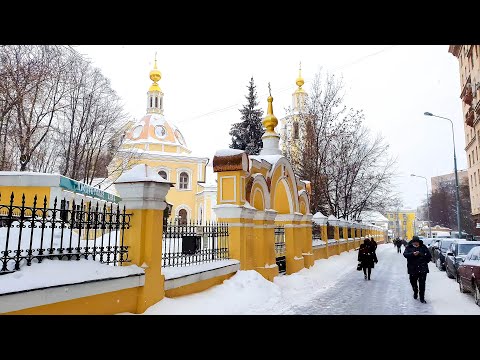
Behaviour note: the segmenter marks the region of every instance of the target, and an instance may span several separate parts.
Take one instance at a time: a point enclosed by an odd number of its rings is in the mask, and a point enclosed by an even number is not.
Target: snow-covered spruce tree
[[[259,153],[262,147],[262,136],[264,132],[261,121],[262,120],[263,110],[256,108],[258,105],[256,88],[253,77],[252,77],[248,86],[248,94],[246,98],[248,102],[243,108],[239,110],[241,114],[241,121],[232,125],[231,129],[229,134],[232,136],[232,140],[230,148],[245,150],[248,154],[255,155]]]

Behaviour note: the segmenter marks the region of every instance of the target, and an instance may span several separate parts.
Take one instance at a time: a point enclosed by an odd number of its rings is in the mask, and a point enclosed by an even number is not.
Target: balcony
[[[460,97],[466,104],[471,105],[472,103],[473,96],[471,82],[471,77],[469,76],[462,90]]]
[[[473,127],[474,119],[475,117],[474,112],[472,107],[471,106],[465,116],[466,119],[465,122],[468,126]]]

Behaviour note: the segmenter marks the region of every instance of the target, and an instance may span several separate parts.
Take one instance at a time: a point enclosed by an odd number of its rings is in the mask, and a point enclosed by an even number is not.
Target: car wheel
[[[446,274],[448,278],[453,279],[454,279],[454,277],[450,272],[448,269],[448,267],[446,267]]]
[[[443,270],[442,267],[440,258],[437,258],[436,262],[436,266],[439,270]]]
[[[473,286],[475,302],[479,307],[480,305],[480,288],[476,285],[478,284],[474,283]]]
[[[460,279],[459,281],[459,289],[461,293],[466,293],[469,291],[465,289],[463,285],[463,283]]]

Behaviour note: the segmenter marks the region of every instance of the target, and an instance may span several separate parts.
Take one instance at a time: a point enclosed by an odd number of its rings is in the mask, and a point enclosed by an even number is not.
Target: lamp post
[[[440,116],[435,115],[429,112],[425,112],[424,115],[426,116],[430,116],[439,118],[444,119],[450,121],[452,130],[453,145],[454,167],[455,178],[456,190],[456,199],[457,219],[457,223],[459,238],[461,238],[462,234],[461,226],[460,205],[459,190],[459,186],[457,168],[456,153],[455,148],[455,144],[454,129],[452,120],[448,118]]]
[[[417,177],[425,179],[426,185],[427,203],[427,219],[429,227],[429,236],[431,239],[432,235],[431,226],[429,208],[430,201],[429,198],[428,185],[428,181],[426,177],[421,176],[413,174],[412,174],[409,176],[416,177]]]

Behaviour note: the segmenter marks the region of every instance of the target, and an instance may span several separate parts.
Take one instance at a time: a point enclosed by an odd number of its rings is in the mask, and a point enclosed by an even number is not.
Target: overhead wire
[[[371,57],[376,56],[386,51],[390,50],[395,47],[399,45],[392,45],[375,52],[361,57],[351,62],[337,67],[332,69],[332,71],[337,71],[356,64],[366,59]],[[186,123],[202,117],[212,115],[230,110],[237,107],[241,105],[240,103],[236,103],[223,108],[218,109],[183,120],[177,121],[178,124]],[[277,94],[282,93],[288,90],[291,90],[294,86],[290,85],[275,91]],[[262,97],[269,95],[266,93],[258,95]],[[312,80],[307,80],[303,83],[308,83]]]

